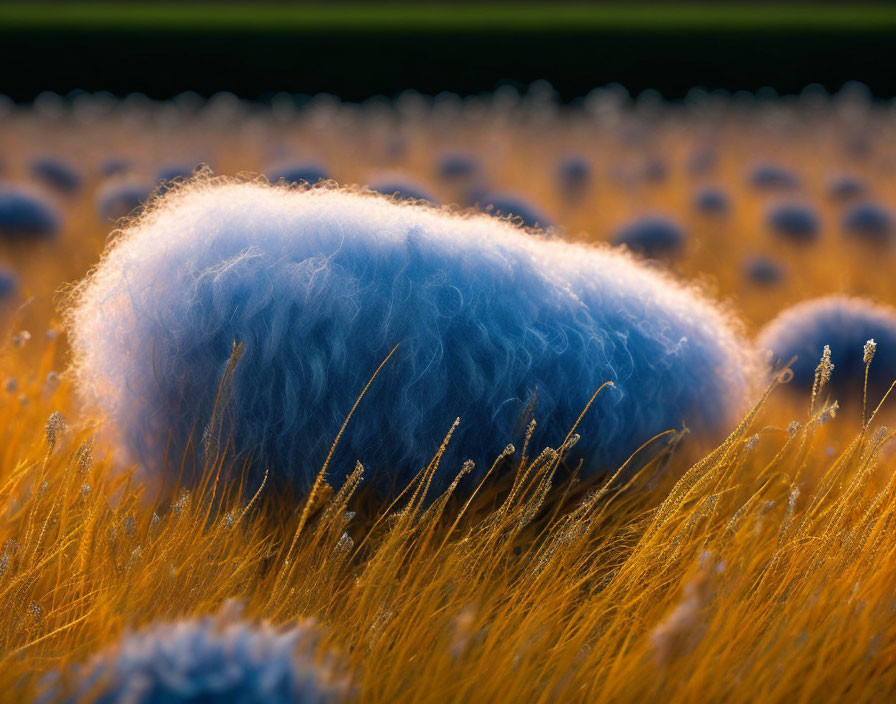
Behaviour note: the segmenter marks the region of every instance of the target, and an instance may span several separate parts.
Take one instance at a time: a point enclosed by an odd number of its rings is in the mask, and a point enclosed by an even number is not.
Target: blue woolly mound
[[[480,208],[500,218],[508,218],[519,222],[523,227],[532,228],[547,228],[553,225],[552,220],[538,208],[523,198],[512,193],[498,192],[489,192],[481,195],[477,198]]]
[[[451,151],[440,156],[436,165],[437,171],[440,177],[447,181],[470,179],[479,171],[480,164],[478,159],[472,154],[462,151]]]
[[[0,188],[0,239],[24,239],[53,237],[59,230],[61,225],[61,217],[56,208],[35,191],[3,184]]]
[[[699,190],[694,197],[694,206],[697,211],[706,215],[722,215],[728,213],[731,208],[731,201],[729,196],[723,189],[711,186],[707,186]]]
[[[100,171],[104,176],[108,177],[122,174],[130,170],[132,164],[129,159],[122,157],[111,157],[104,162],[101,166]]]
[[[643,179],[649,183],[661,183],[667,180],[669,169],[666,163],[663,159],[656,157],[651,157],[646,160],[643,166],[642,173]]]
[[[116,220],[134,213],[140,209],[150,196],[152,192],[152,188],[142,183],[134,181],[109,182],[98,190],[96,198],[97,211],[104,220]]]
[[[571,155],[562,159],[557,166],[557,178],[561,189],[567,196],[574,197],[580,196],[592,179],[592,168],[588,159],[579,155]]]
[[[11,270],[4,267],[0,267],[0,298],[4,299],[13,295],[18,290],[18,276]]]
[[[417,183],[403,178],[399,176],[389,176],[375,181],[369,186],[370,190],[399,201],[424,201],[433,205],[437,204],[436,198],[424,187]]]
[[[847,201],[866,194],[868,189],[864,181],[856,177],[848,175],[842,175],[834,178],[828,183],[827,190],[830,197],[835,200],[840,201]]]
[[[842,215],[842,228],[845,234],[873,244],[886,244],[891,240],[896,228],[896,221],[891,211],[884,206],[870,202],[855,205],[847,209]]]
[[[73,194],[79,191],[84,183],[80,174],[69,164],[55,157],[47,156],[41,156],[33,159],[30,163],[31,174],[48,186],[64,194]]]
[[[768,190],[793,190],[801,187],[801,179],[796,173],[784,167],[774,163],[759,163],[749,173],[749,183],[757,189]]]
[[[346,693],[346,686],[332,676],[330,666],[316,664],[313,656],[319,643],[311,623],[301,623],[285,631],[266,624],[254,626],[240,620],[208,618],[154,625],[124,638],[117,646],[96,656],[86,664],[72,669],[70,691],[62,696],[61,678],[51,686],[54,690],[43,700],[71,704],[85,700],[101,704],[316,704],[341,701]]]
[[[765,216],[766,224],[774,234],[788,241],[800,244],[807,244],[815,242],[818,238],[821,230],[821,221],[815,209],[806,204],[791,202],[785,202],[773,205],[767,211]]]
[[[687,169],[690,174],[696,176],[706,175],[714,170],[718,162],[718,155],[715,149],[711,147],[702,147],[695,150],[689,157],[687,161]]]
[[[68,319],[79,389],[86,401],[107,414],[129,459],[160,473],[167,447],[178,468],[193,433],[199,442],[209,424],[215,397],[236,339],[246,347],[235,371],[225,416],[231,424],[233,450],[250,461],[255,487],[269,466],[273,480],[307,492],[357,396],[395,344],[400,346],[365,396],[338,447],[328,479],[338,486],[358,460],[365,464],[367,481],[387,495],[401,489],[433,457],[455,418],[462,418],[433,486],[443,490],[468,457],[477,463],[471,479],[480,478],[509,442],[518,442],[529,403],[538,422],[533,446],[559,445],[597,387],[612,380],[584,420],[573,458],[583,458],[585,475],[615,469],[647,439],[685,424],[700,435],[730,429],[750,391],[753,357],[724,314],[700,296],[617,251],[546,239],[489,216],[454,214],[428,206],[405,204],[369,193],[321,188],[304,190],[203,179],[165,196],[110,244],[100,265],[78,289]]]
[[[802,302],[782,312],[762,330],[758,338],[758,348],[772,350],[775,360],[785,363],[795,356],[799,356],[793,367],[794,379],[788,386],[801,392],[811,392],[815,372],[825,345],[829,345],[835,367],[828,389],[833,397],[843,402],[852,399],[861,399],[864,380],[863,352],[865,343],[871,338],[877,342],[877,350],[872,362],[869,375],[869,392],[875,403],[896,378],[896,311],[863,299],[833,296]]]
[[[626,247],[633,252],[642,256],[653,259],[673,258],[681,253],[684,247],[686,239],[686,233],[679,223],[669,218],[658,216],[642,216],[620,227],[611,238],[614,245]]]
[[[780,264],[775,260],[769,257],[761,255],[757,255],[747,259],[744,265],[744,274],[751,282],[763,286],[767,286],[779,283],[784,277],[784,272]]]
[[[302,162],[275,167],[269,172],[268,178],[272,183],[276,183],[282,180],[288,184],[301,185],[313,185],[320,181],[328,180],[330,176],[324,166],[316,162]]]

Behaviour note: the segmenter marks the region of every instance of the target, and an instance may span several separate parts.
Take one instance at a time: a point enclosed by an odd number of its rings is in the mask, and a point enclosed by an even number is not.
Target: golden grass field
[[[896,303],[893,251],[870,250],[839,236],[838,205],[824,195],[828,177],[844,171],[870,182],[874,199],[896,207],[896,135],[890,107],[855,99],[815,103],[711,101],[677,106],[641,104],[634,110],[591,104],[588,111],[562,111],[545,99],[444,101],[435,111],[406,96],[396,105],[343,106],[322,98],[303,111],[251,107],[222,98],[192,112],[171,105],[83,103],[74,111],[49,99],[5,115],[0,140],[7,182],[27,182],[27,159],[38,152],[68,156],[89,179],[80,196],[59,199],[66,227],[56,242],[1,244],[0,261],[20,272],[22,293],[4,307],[0,411],[0,701],[28,701],[39,693],[43,677],[114,643],[122,634],[158,620],[217,612],[228,599],[241,601],[248,616],[284,623],[311,617],[323,628],[322,650],[334,651],[360,702],[888,701],[896,695],[896,477],[888,405],[869,398],[866,425],[854,404],[835,413],[823,388],[813,401],[774,383],[721,446],[671,445],[632,480],[551,483],[564,451],[532,446],[508,478],[487,479],[468,504],[450,495],[424,506],[420,492],[439,455],[395,507],[375,505],[354,485],[324,488],[308,501],[228,481],[213,463],[202,486],[160,494],[114,463],[103,440],[103,419],[84,415],[66,373],[67,349],[61,321],[66,289],[95,263],[114,225],[97,216],[93,198],[103,160],[125,155],[147,179],[165,164],[207,162],[218,173],[260,172],[289,155],[321,160],[341,183],[363,184],[382,171],[402,172],[450,204],[457,196],[435,176],[434,158],[457,146],[481,156],[491,182],[525,195],[546,210],[569,238],[600,242],[633,213],[660,212],[679,217],[691,234],[685,254],[672,269],[722,300],[752,334],[784,307],[805,298],[842,291]],[[771,197],[750,187],[745,173],[763,158],[791,167],[805,180],[801,195],[818,207],[825,225],[818,244],[786,247],[767,233],[761,215]],[[591,159],[596,177],[578,204],[564,202],[554,183],[554,162],[571,151]],[[767,252],[785,264],[787,278],[776,286],[760,287],[743,277],[744,256]],[[693,189],[707,182],[723,186],[733,198],[728,218],[708,218],[692,210]],[[685,167],[690,156],[708,142],[717,147],[718,165],[706,176],[693,176]],[[668,163],[668,177],[653,184],[629,177],[654,155]]]

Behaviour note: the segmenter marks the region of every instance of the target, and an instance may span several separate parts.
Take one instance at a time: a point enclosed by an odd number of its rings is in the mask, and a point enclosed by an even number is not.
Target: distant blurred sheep
[[[781,265],[775,260],[767,256],[757,255],[747,259],[744,265],[744,273],[749,280],[756,284],[764,286],[772,285],[780,282],[784,277],[784,271]]]
[[[29,189],[3,184],[0,188],[0,239],[36,239],[52,237],[59,231],[61,224],[61,216],[56,208],[45,198],[35,191]]]
[[[15,272],[5,267],[0,267],[0,299],[4,299],[10,296],[16,292],[18,288],[18,277]]]
[[[104,220],[116,220],[137,212],[148,199],[152,192],[152,188],[138,181],[113,181],[103,185],[98,191],[96,197],[96,203],[97,211]]]
[[[821,220],[815,209],[807,204],[796,202],[782,202],[773,205],[766,211],[765,220],[768,227],[777,236],[788,241],[801,244],[807,244],[815,242],[818,238],[821,230]]]
[[[708,186],[698,190],[694,197],[694,206],[697,211],[706,215],[720,215],[728,213],[731,208],[731,200],[727,192],[718,187]]]
[[[686,233],[680,224],[670,218],[659,216],[648,215],[638,217],[617,229],[613,236],[612,240],[615,245],[624,246],[636,253],[651,259],[661,259],[677,257],[682,251],[686,241]]]
[[[456,150],[442,154],[439,158],[436,165],[437,171],[440,177],[447,181],[465,180],[471,178],[476,175],[480,168],[480,164],[478,159],[474,155],[464,151]]]
[[[75,168],[63,160],[50,156],[40,156],[32,159],[29,166],[32,174],[43,183],[61,193],[69,195],[77,192],[82,188],[83,180],[81,176]]]
[[[846,201],[865,194],[868,191],[866,183],[857,177],[846,175],[840,175],[830,180],[827,186],[827,190],[830,197],[835,200],[842,201]]]
[[[763,162],[754,166],[749,174],[749,183],[757,189],[776,190],[793,190],[799,188],[801,184],[801,179],[795,172],[780,165],[769,162]]]
[[[873,338],[878,346],[870,368],[869,390],[878,396],[884,393],[896,377],[896,310],[863,299],[840,296],[832,296],[805,301],[783,311],[760,332],[757,342],[758,348],[772,351],[776,361],[786,363],[796,355],[797,359],[792,368],[795,377],[789,386],[801,392],[811,392],[815,373],[825,345],[830,346],[834,372],[828,388],[836,399],[843,401],[862,396],[865,368],[863,357],[864,343]]]
[[[561,192],[567,199],[576,200],[583,196],[592,178],[592,168],[588,159],[583,156],[574,154],[564,157],[557,166],[557,179]]]
[[[586,476],[616,468],[655,434],[685,424],[695,432],[713,435],[730,427],[749,393],[752,356],[726,316],[708,301],[619,252],[542,238],[486,215],[463,216],[355,191],[324,189],[298,190],[209,179],[180,188],[153,205],[110,246],[99,266],[77,289],[68,321],[75,358],[74,374],[84,399],[107,413],[129,458],[158,473],[166,453],[177,466],[208,429],[217,392],[235,341],[244,345],[223,414],[231,424],[232,451],[248,460],[256,487],[267,467],[274,482],[309,489],[335,436],[362,387],[395,345],[400,345],[363,400],[336,452],[329,479],[338,485],[357,460],[365,465],[369,482],[386,495],[401,489],[434,455],[456,416],[462,418],[433,486],[443,490],[467,457],[477,462],[471,480],[479,479],[509,441],[516,441],[530,411],[538,421],[534,446],[560,443],[598,386],[612,380],[585,418],[571,459],[582,459]]]
[[[343,701],[348,691],[346,683],[334,676],[331,665],[314,662],[318,640],[312,623],[308,622],[282,629],[266,624],[255,626],[235,617],[206,618],[151,625],[143,630],[124,637],[118,645],[100,653],[84,665],[72,668],[67,674],[71,682],[67,692],[60,677],[49,687],[50,693],[42,702],[113,704],[313,704]]]
[[[881,205],[871,202],[865,202],[849,207],[842,215],[842,228],[845,234],[859,240],[874,244],[886,244],[891,241],[896,230],[896,220],[891,210]]]

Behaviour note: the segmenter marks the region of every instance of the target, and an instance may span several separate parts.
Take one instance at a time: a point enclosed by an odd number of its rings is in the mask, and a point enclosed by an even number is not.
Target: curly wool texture
[[[78,385],[86,398],[108,414],[131,458],[158,472],[167,451],[178,465],[192,435],[202,437],[235,340],[245,346],[236,368],[228,407],[234,451],[250,457],[256,483],[268,466],[273,478],[307,491],[358,394],[394,345],[401,345],[364,398],[339,445],[328,479],[337,486],[358,460],[365,465],[367,480],[386,493],[400,490],[433,457],[456,416],[462,418],[433,486],[444,488],[467,457],[477,462],[471,480],[481,476],[508,443],[520,440],[519,423],[534,398],[535,448],[561,442],[597,388],[612,381],[583,420],[572,459],[582,458],[586,474],[615,469],[653,435],[682,425],[711,434],[729,428],[747,395],[753,357],[724,314],[707,301],[619,252],[546,239],[485,215],[458,216],[429,206],[404,204],[374,194],[332,189],[291,190],[259,184],[199,181],[163,197],[111,244],[99,266],[79,288],[69,319]]]
[[[155,625],[124,638],[115,648],[97,655],[93,660],[72,673],[77,679],[67,697],[53,691],[47,699],[68,704],[87,700],[99,704],[178,704],[182,703],[203,704],[320,704],[345,700],[347,692],[346,684],[334,677],[328,664],[315,662],[314,655],[318,640],[311,623],[301,623],[285,631],[266,624],[254,626],[240,620],[230,621],[214,617]]]
[[[869,370],[868,383],[869,391],[879,396],[885,392],[896,377],[896,310],[863,299],[840,296],[832,296],[802,302],[785,310],[763,328],[758,337],[758,348],[772,351],[775,363],[786,363],[796,355],[796,360],[791,367],[794,376],[790,386],[796,391],[807,393],[811,391],[816,369],[826,344],[830,347],[834,371],[827,388],[837,400],[861,399],[864,385],[865,364],[863,360],[865,343],[870,339],[876,340],[877,348]]]

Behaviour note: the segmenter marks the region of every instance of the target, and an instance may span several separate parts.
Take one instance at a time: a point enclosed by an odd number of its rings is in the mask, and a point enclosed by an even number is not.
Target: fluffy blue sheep
[[[129,215],[140,209],[152,193],[152,187],[136,181],[109,182],[98,190],[96,198],[97,211],[104,220],[116,220]]]
[[[663,182],[667,179],[669,170],[665,161],[658,157],[650,157],[644,163],[642,171],[642,175],[645,181],[649,183],[659,183]]]
[[[841,175],[831,179],[828,184],[827,189],[829,196],[833,199],[839,201],[846,201],[857,197],[867,193],[867,186],[864,181],[854,176],[846,175]]]
[[[0,267],[0,299],[4,299],[10,296],[16,292],[18,288],[18,276],[11,270],[4,267]]]
[[[795,190],[801,186],[801,179],[796,173],[775,163],[766,162],[755,165],[749,175],[749,181],[755,188],[765,190]]]
[[[108,177],[118,175],[127,172],[132,166],[131,161],[122,157],[111,157],[102,163],[100,170],[103,175]]]
[[[687,169],[690,174],[696,176],[701,176],[712,172],[715,168],[718,162],[718,155],[715,149],[711,147],[706,146],[696,149],[689,157],[687,163]]]
[[[684,247],[686,239],[686,233],[680,224],[670,218],[658,216],[641,216],[617,229],[612,238],[613,244],[626,247],[632,251],[642,256],[653,259],[672,258],[680,254]]]
[[[157,624],[125,637],[115,647],[100,653],[84,665],[72,668],[68,678],[73,681],[66,687],[59,676],[49,683],[44,701],[68,704],[88,700],[97,704],[232,704],[318,704],[342,701],[348,691],[345,683],[334,676],[331,666],[315,663],[314,656],[318,641],[311,623],[300,623],[288,629],[279,629],[267,624],[255,626],[240,619],[229,620],[208,617],[201,619]]]
[[[806,244],[814,242],[818,239],[821,229],[821,220],[814,208],[806,204],[794,202],[783,202],[772,205],[767,211],[765,217],[766,224],[774,234],[786,240],[801,244]]]
[[[784,277],[784,272],[780,264],[775,260],[769,257],[761,255],[759,255],[748,258],[744,264],[744,274],[751,282],[763,286],[767,286],[779,283]]]
[[[797,356],[792,368],[794,375],[791,387],[801,392],[811,392],[815,373],[825,345],[830,346],[834,372],[828,388],[840,402],[862,397],[865,366],[863,360],[864,345],[871,338],[877,343],[877,351],[871,364],[869,378],[869,391],[879,398],[896,378],[896,311],[866,300],[841,296],[832,296],[802,302],[783,311],[761,331],[758,337],[758,348],[772,351],[776,362],[784,363]]]
[[[533,228],[547,228],[552,226],[553,222],[544,212],[523,198],[512,193],[500,192],[487,192],[479,195],[476,199],[482,209],[492,213],[497,216],[518,220],[524,227]]]
[[[272,183],[276,183],[282,180],[289,184],[299,185],[303,184],[312,185],[330,178],[328,171],[320,164],[316,162],[302,162],[275,167],[269,172],[268,177]]]
[[[55,157],[47,156],[39,156],[31,160],[30,165],[31,174],[36,178],[55,190],[68,195],[76,193],[82,188],[83,182],[81,175],[68,163]]]
[[[582,195],[592,178],[592,166],[586,157],[578,155],[570,155],[560,161],[557,168],[557,178],[561,190],[568,198],[577,198]]]
[[[437,171],[440,177],[446,181],[463,180],[471,178],[479,171],[479,160],[472,154],[462,151],[452,151],[441,155],[437,162]]]
[[[731,207],[731,203],[730,198],[724,190],[718,187],[708,186],[699,190],[694,197],[694,207],[699,212],[708,215],[722,215],[728,213]]]
[[[55,207],[35,191],[13,186],[5,185],[0,187],[0,239],[17,239],[48,238],[57,234],[61,225],[61,216]]]
[[[857,239],[874,244],[886,244],[891,240],[896,226],[892,212],[884,206],[869,202],[853,205],[842,214],[842,228],[844,233]]]
[[[443,490],[467,458],[475,460],[474,482],[516,435],[530,404],[538,424],[535,446],[560,443],[597,387],[611,381],[579,428],[582,438],[573,451],[589,475],[616,468],[654,434],[682,425],[710,435],[729,427],[749,393],[752,357],[725,315],[701,297],[618,252],[534,236],[505,221],[478,214],[458,215],[426,205],[404,204],[366,192],[326,189],[297,190],[211,179],[180,188],[157,202],[110,244],[99,266],[77,289],[68,318],[75,360],[73,371],[84,400],[108,415],[127,459],[158,473],[166,453],[177,465],[209,425],[216,394],[236,340],[245,348],[236,366],[226,410],[232,451],[247,460],[256,487],[267,467],[273,480],[307,492],[358,393],[395,345],[400,345],[361,403],[338,447],[328,479],[337,486],[359,460],[367,469],[368,482],[387,495],[401,489],[433,457],[455,417],[462,418],[433,486]]]

